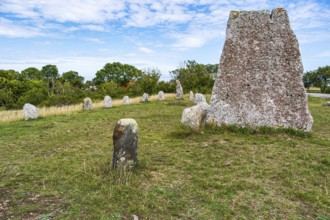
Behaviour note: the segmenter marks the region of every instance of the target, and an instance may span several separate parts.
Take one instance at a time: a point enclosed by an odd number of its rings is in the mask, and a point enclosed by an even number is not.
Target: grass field
[[[321,93],[321,92],[320,88],[316,87],[310,87],[307,91],[307,92],[312,93]]]
[[[324,220],[330,218],[330,107],[323,106],[324,99],[309,97],[310,109],[314,118],[313,133],[309,134],[287,130],[261,129],[257,131],[232,127],[214,129],[204,128],[200,133],[194,133],[180,125],[181,114],[184,108],[193,105],[189,100],[179,101],[173,99],[162,102],[154,101],[148,103],[125,106],[116,106],[110,109],[96,109],[92,111],[76,111],[68,115],[63,115],[44,117],[34,121],[14,121],[0,123],[0,219],[133,219],[133,214],[141,219],[317,219]],[[138,166],[131,171],[111,170],[112,146],[112,133],[117,119],[130,117],[136,119],[139,125]]]

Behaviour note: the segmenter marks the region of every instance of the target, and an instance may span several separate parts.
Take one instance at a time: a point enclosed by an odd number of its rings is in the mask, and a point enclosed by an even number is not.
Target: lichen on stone
[[[277,13],[280,13],[285,11],[285,9],[283,8],[276,8],[275,11],[276,9]]]
[[[233,19],[235,19],[239,16],[239,12],[237,11],[231,11],[231,15]]]

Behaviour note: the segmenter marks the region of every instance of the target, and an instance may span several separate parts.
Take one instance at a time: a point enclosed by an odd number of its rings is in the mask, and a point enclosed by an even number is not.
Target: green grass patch
[[[275,129],[264,127],[257,129],[228,126],[217,128],[204,128],[199,132],[193,132],[181,126],[180,121],[183,109],[193,104],[187,100],[156,101],[137,105],[119,106],[114,108],[80,112],[67,116],[46,117],[33,121],[17,121],[0,124],[0,219],[132,219],[133,214],[142,219],[325,219],[330,219],[330,108],[323,105],[326,100],[309,97],[309,104],[314,120],[312,134],[290,129]],[[116,121],[122,118],[134,118],[139,126],[138,165],[132,170],[111,170],[111,160],[113,151],[112,134]]]

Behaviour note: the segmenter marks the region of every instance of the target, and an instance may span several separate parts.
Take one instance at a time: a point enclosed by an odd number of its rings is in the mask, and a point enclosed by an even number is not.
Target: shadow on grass
[[[226,133],[231,133],[249,135],[280,135],[282,134],[287,135],[293,137],[305,138],[309,138],[313,136],[311,132],[305,132],[301,130],[290,128],[274,128],[266,126],[262,126],[257,128],[247,127],[241,127],[234,125],[223,125],[219,127],[215,126],[205,126],[204,129],[206,132],[213,133],[217,133],[221,134]]]
[[[180,126],[180,129],[177,129],[169,133],[168,136],[169,138],[180,139],[185,139],[190,137],[197,136],[203,134],[203,130],[194,130],[184,126]]]
[[[167,102],[167,105],[170,106],[190,106],[192,105],[188,103],[183,100],[177,100],[175,101]]]

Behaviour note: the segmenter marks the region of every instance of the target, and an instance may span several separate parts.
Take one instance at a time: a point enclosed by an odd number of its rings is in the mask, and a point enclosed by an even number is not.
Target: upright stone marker
[[[130,118],[120,119],[116,124],[113,135],[113,142],[114,148],[112,164],[113,167],[121,167],[128,168],[133,166],[137,161],[137,155],[138,133],[138,125],[135,120]]]
[[[308,109],[307,98],[302,79],[303,69],[298,43],[295,35],[290,26],[287,12],[283,8],[278,8],[271,11],[266,10],[260,11],[231,11],[227,26],[226,38],[220,61],[220,66],[217,78],[213,88],[211,100],[211,108],[207,115],[206,122],[220,126],[222,124],[235,124],[239,126],[250,126],[254,127],[263,126],[290,128],[296,128],[305,131],[311,131],[313,120]]]
[[[83,102],[83,110],[92,110],[93,109],[92,100],[88,97],[84,99]]]
[[[104,107],[107,108],[112,108],[112,100],[110,96],[105,96],[104,99]]]
[[[196,93],[194,99],[194,103],[197,104],[201,102],[205,102],[206,104],[206,99],[204,95],[200,93]]]
[[[163,101],[165,100],[165,95],[163,91],[159,91],[158,96],[158,100]]]
[[[24,119],[26,120],[33,119],[37,119],[39,116],[38,110],[34,105],[27,103],[26,104],[25,103],[23,107]]]
[[[189,99],[190,101],[194,101],[194,93],[191,91],[190,90]]]
[[[148,102],[149,100],[149,95],[146,93],[145,92],[141,98],[141,102]]]
[[[176,80],[176,99],[183,99],[183,90],[181,84],[179,80]]]
[[[129,97],[128,96],[124,96],[123,99],[123,103],[124,105],[128,105],[131,104],[131,101]]]

